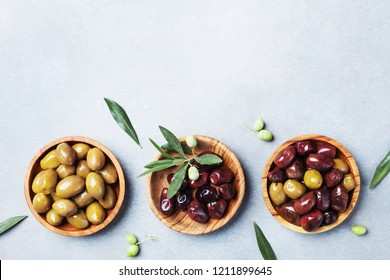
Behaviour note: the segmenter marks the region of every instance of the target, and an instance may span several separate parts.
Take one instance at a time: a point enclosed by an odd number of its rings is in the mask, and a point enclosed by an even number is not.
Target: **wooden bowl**
[[[115,217],[119,211],[123,201],[125,192],[125,181],[123,171],[117,159],[105,146],[94,140],[85,137],[75,136],[70,136],[57,139],[49,143],[40,149],[38,153],[34,156],[30,163],[25,176],[24,189],[26,200],[31,212],[41,224],[50,230],[56,233],[67,236],[85,236],[93,234],[105,228]],[[91,148],[96,147],[102,150],[106,157],[106,162],[111,162],[115,167],[118,174],[118,179],[116,183],[111,185],[117,194],[117,201],[115,207],[106,211],[106,218],[101,224],[95,225],[91,225],[85,229],[78,229],[67,223],[65,218],[61,225],[57,226],[52,226],[46,221],[45,214],[40,214],[35,211],[32,204],[34,194],[32,190],[32,183],[35,177],[42,169],[40,166],[40,160],[50,151],[54,149],[59,144],[65,142],[71,145],[78,143],[87,143]]]
[[[232,151],[224,144],[213,138],[205,136],[196,136],[198,144],[194,152],[198,154],[203,151],[211,151],[219,155],[223,160],[224,165],[230,168],[234,174],[234,181],[233,183],[236,189],[236,197],[229,201],[227,210],[221,219],[210,219],[207,223],[203,224],[196,222],[189,218],[186,211],[176,211],[172,216],[166,217],[160,211],[160,197],[162,189],[168,187],[167,175],[175,171],[178,168],[172,168],[157,172],[152,173],[147,176],[147,196],[149,204],[153,212],[160,221],[168,227],[178,232],[193,235],[206,234],[217,230],[229,222],[235,214],[241,204],[245,191],[245,181],[244,174],[240,162]],[[161,154],[158,154],[154,160],[158,160],[163,158]],[[185,138],[178,139],[183,143],[185,142]]]
[[[304,135],[293,138],[287,141],[277,148],[268,160],[263,172],[262,181],[262,192],[265,203],[272,216],[280,223],[286,227],[294,231],[307,234],[314,234],[324,232],[334,228],[343,222],[350,214],[356,205],[360,191],[360,174],[354,158],[344,146],[335,140],[322,135],[308,134],[310,135]],[[315,143],[322,141],[331,144],[337,148],[336,158],[340,158],[348,164],[350,169],[350,173],[354,176],[356,182],[356,186],[349,194],[349,203],[345,212],[339,214],[338,219],[332,224],[325,226],[321,226],[315,230],[310,232],[305,231],[302,227],[292,224],[282,218],[275,209],[275,206],[269,198],[268,190],[270,183],[267,177],[268,172],[273,169],[275,165],[273,161],[277,154],[282,150],[298,141],[302,141],[303,140],[311,140]]]

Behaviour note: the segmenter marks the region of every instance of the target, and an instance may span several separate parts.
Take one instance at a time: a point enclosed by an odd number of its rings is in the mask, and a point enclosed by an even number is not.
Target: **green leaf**
[[[259,248],[264,260],[276,260],[276,256],[270,244],[266,238],[258,225],[254,222],[254,226],[257,242]]]
[[[175,159],[175,157],[167,153],[153,140],[149,138],[150,141],[157,150],[165,157],[171,159]]]
[[[136,132],[126,112],[125,111],[119,104],[112,100],[107,98],[104,98],[105,101],[113,117],[117,123],[142,149],[142,147],[140,143]]]
[[[168,198],[172,198],[177,193],[181,186],[185,178],[186,173],[188,165],[188,164],[181,166],[175,173],[171,183],[170,184],[168,188]]]
[[[177,165],[175,166],[180,166],[184,164],[185,163],[185,159],[183,158],[178,158],[174,160],[173,159],[173,164]]]
[[[162,144],[161,148],[167,150],[171,152],[175,152],[171,146],[167,143],[163,145]],[[182,145],[183,150],[185,154],[192,155],[193,153],[192,154],[192,149],[191,149],[188,147]]]
[[[222,162],[222,160],[219,156],[211,154],[206,154],[199,157],[194,158],[196,162],[197,162],[202,165],[213,165],[218,164]]]
[[[181,145],[181,144],[175,135],[167,129],[161,126],[159,126],[160,130],[167,141],[168,143],[174,151],[178,153],[184,157],[186,157],[186,156]]]
[[[161,164],[149,169],[137,176],[137,178],[148,174],[151,173],[167,169],[176,165],[173,164],[173,160],[169,163],[165,163]]]
[[[144,166],[144,167],[149,169],[158,166],[169,163],[170,163],[174,164],[173,163],[174,160],[172,159],[164,159],[160,160],[151,162],[148,164]]]
[[[0,223],[0,234],[4,233],[6,231],[14,226],[18,223],[26,218],[28,216],[14,216]]]
[[[371,189],[377,186],[389,172],[390,170],[390,150],[385,157],[379,164],[376,169],[373,177],[370,184],[369,188]]]

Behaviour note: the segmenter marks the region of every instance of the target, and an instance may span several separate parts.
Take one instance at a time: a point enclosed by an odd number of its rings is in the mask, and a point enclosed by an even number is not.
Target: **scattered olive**
[[[134,235],[130,233],[129,232],[126,236],[126,240],[128,244],[133,245],[135,245],[138,241],[135,235]]]
[[[273,136],[271,132],[267,130],[260,130],[257,135],[258,135],[259,139],[264,141],[268,142],[273,140]]]
[[[360,236],[365,235],[367,231],[366,227],[365,227],[361,225],[355,225],[357,226],[353,226],[351,229],[354,234]]]
[[[139,246],[137,245],[130,245],[130,246],[127,250],[127,256],[130,257],[134,257],[138,254],[139,250]]]

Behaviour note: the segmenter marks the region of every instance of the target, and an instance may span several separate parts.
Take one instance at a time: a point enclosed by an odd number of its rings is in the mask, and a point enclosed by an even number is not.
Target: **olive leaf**
[[[0,234],[4,233],[6,231],[14,226],[18,223],[28,217],[26,216],[15,216],[10,218],[0,223]]]
[[[155,161],[148,163],[150,164],[145,165],[144,168],[150,169],[151,168],[169,163],[173,164],[174,160],[172,159],[165,159],[161,160]]]
[[[258,225],[254,222],[254,226],[257,242],[259,248],[264,260],[275,260],[277,259],[275,254],[270,244],[266,238]]]
[[[119,104],[112,100],[107,98],[104,98],[105,101],[111,113],[111,114],[117,123],[142,149],[142,147],[140,143],[136,132],[126,112],[125,111]]]
[[[171,162],[169,162],[158,164],[156,162],[156,166],[153,167],[149,169],[137,176],[137,178],[148,174],[151,173],[167,169],[176,165],[173,163],[173,159]],[[158,160],[157,162],[159,162]]]
[[[175,157],[167,153],[153,140],[149,138],[150,141],[157,150],[165,157],[171,159],[175,159]]]
[[[185,177],[187,170],[188,164],[184,164],[186,165],[183,165],[176,171],[174,176],[168,188],[168,197],[169,199],[173,197],[177,193],[181,186],[185,178]]]
[[[219,156],[211,154],[206,154],[199,157],[194,158],[196,162],[197,162],[202,165],[211,165],[218,164],[222,162],[222,160]]]
[[[390,150],[385,157],[379,164],[376,169],[373,177],[370,184],[369,188],[371,189],[377,186],[384,178],[390,171]]]
[[[159,126],[161,132],[166,140],[173,150],[181,155],[185,158],[186,158],[186,156],[180,143],[176,136],[171,132],[167,129],[161,126]]]
[[[161,148],[165,150],[167,150],[171,152],[175,152],[175,150],[171,147],[169,143],[167,143],[161,146]],[[191,149],[188,147],[182,145],[183,150],[185,154],[191,155],[193,154]]]

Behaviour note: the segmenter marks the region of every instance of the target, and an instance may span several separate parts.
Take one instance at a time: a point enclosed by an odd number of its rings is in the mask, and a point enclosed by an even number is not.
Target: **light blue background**
[[[15,228],[0,236],[0,259],[124,259],[127,246],[125,235],[130,231],[141,238],[146,234],[156,234],[157,240],[142,245],[138,259],[261,259],[255,240],[252,222],[256,221],[262,228],[279,259],[390,259],[389,242],[390,238],[389,221],[390,177],[374,190],[367,189],[376,166],[389,150],[390,28],[390,1],[384,1],[125,1],[34,1],[0,0],[0,178],[1,185],[0,221],[15,215],[29,214],[28,218]],[[248,187],[243,203],[236,217],[222,229],[204,236],[187,236],[171,230],[158,221],[150,209],[146,197],[144,178],[136,178],[144,165],[155,157],[156,153],[147,137],[164,142],[157,125],[166,126],[180,137],[189,134],[209,135],[225,143],[237,154],[245,170]],[[126,173],[128,192],[119,216],[107,229],[89,237],[71,238],[58,235],[42,227],[28,210],[23,191],[23,178],[30,160],[41,147],[52,140],[67,135],[81,135],[99,140],[118,157]],[[356,158],[362,177],[361,194],[355,211],[342,225],[327,233],[315,235],[302,235],[281,226],[266,209],[261,193],[261,175],[267,159],[279,145],[290,138],[307,133],[323,134],[342,142]],[[139,135],[144,148],[140,150],[112,119],[102,97],[111,97],[126,109]],[[276,139],[270,143],[262,142],[243,126],[262,116]],[[349,229],[354,224],[365,224],[369,233],[363,237],[356,237]]]

